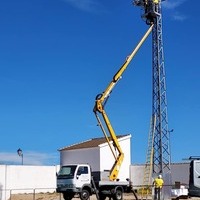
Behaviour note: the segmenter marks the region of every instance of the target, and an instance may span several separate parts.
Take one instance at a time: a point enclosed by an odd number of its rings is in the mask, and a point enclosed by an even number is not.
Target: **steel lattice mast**
[[[152,116],[156,118],[153,146],[153,176],[159,174],[163,174],[164,177],[166,177],[168,183],[171,183],[171,169],[170,164],[171,160],[170,151],[168,123],[167,108],[166,85],[165,81],[166,75],[165,77],[164,56],[163,48],[162,27],[162,18],[161,5],[161,1],[157,0],[135,0],[134,4],[143,8],[144,12],[141,18],[145,19],[148,25],[154,23],[152,34],[152,88],[153,86],[152,95]]]
[[[152,69],[153,79],[152,77],[153,84],[152,103],[153,101],[152,108],[152,114],[156,116],[156,126],[154,138],[154,146],[153,144],[154,151],[154,155],[153,162],[154,166],[153,171],[155,173],[160,173],[167,174],[170,170],[170,159],[169,136],[168,123],[167,108],[166,87],[165,78],[164,55],[163,50],[162,27],[162,20],[161,7],[161,3],[159,3],[155,6],[155,10],[157,13],[157,15],[155,23],[152,34],[152,51],[153,49],[152,56],[153,59],[152,64]]]

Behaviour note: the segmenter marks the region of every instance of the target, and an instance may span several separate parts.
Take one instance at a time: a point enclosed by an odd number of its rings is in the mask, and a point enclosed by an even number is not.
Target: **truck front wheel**
[[[113,195],[113,200],[123,200],[123,192],[121,190],[117,189]]]
[[[88,200],[90,196],[90,194],[88,190],[82,190],[80,194],[80,199],[83,200]]]

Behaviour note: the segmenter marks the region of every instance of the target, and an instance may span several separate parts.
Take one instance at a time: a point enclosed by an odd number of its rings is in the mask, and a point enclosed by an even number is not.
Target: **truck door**
[[[79,189],[80,188],[84,185],[86,184],[90,184],[91,180],[90,168],[89,170],[88,166],[79,166],[77,170],[76,177],[76,185]]]

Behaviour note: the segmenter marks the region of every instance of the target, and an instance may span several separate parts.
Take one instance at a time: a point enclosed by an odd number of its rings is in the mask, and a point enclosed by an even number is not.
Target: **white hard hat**
[[[161,173],[158,177],[158,178],[162,178],[162,177]]]

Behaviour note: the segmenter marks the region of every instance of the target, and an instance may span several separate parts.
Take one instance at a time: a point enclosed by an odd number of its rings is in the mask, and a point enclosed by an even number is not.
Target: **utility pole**
[[[170,146],[169,142],[170,142],[168,126],[167,104],[166,87],[165,78],[166,80],[164,61],[163,43],[162,30],[162,15],[161,8],[162,0],[134,0],[134,5],[139,6],[143,9],[144,12],[141,17],[145,20],[146,24],[149,25],[153,23],[154,25],[152,33],[152,116],[156,116],[155,128],[153,140],[153,150],[152,177],[159,175],[157,174],[162,174],[165,180],[165,184],[171,185],[171,166]]]

